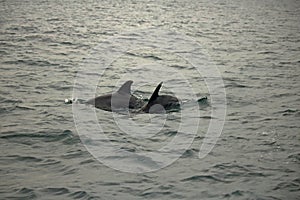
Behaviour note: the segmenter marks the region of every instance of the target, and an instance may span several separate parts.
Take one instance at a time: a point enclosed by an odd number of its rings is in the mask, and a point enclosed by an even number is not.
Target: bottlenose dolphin
[[[139,112],[154,113],[164,113],[171,110],[180,108],[180,104],[179,100],[175,97],[170,95],[159,95],[159,91],[163,83],[162,81],[156,88],[150,98],[147,104],[141,108]]]
[[[131,94],[131,86],[133,82],[134,81],[130,80],[124,83],[117,91],[111,94],[108,94],[96,97],[85,102],[86,104],[90,104],[95,106],[97,108],[108,111],[117,111],[131,109],[136,109],[141,108],[143,104],[143,100],[142,100]]]

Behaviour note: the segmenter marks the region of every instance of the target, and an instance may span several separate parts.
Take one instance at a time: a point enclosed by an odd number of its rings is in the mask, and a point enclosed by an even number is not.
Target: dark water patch
[[[272,174],[268,174],[261,172],[249,172],[245,174],[247,177],[267,177],[271,175]]]
[[[270,139],[272,140],[262,141],[264,142],[258,145],[260,145],[271,146],[276,144],[277,142],[275,138]]]
[[[229,194],[225,194],[224,197],[226,198],[235,197],[239,196],[237,197],[242,197],[244,192],[240,190],[235,190],[237,191],[234,191]]]
[[[76,45],[72,42],[68,41],[62,41],[64,42],[60,42],[60,44],[65,45],[71,46]]]
[[[65,159],[69,159],[78,158],[84,156],[86,156],[86,154],[88,152],[84,151],[83,151],[79,149],[78,150],[69,152],[61,156],[61,158]]]
[[[226,84],[225,82],[225,88],[251,88],[251,86],[241,84],[233,82],[231,83]]]
[[[248,172],[251,170],[249,169],[245,166],[241,166],[236,164],[228,163],[223,163],[221,164],[217,164],[212,167],[214,168],[224,170],[226,169],[235,170],[246,172]],[[255,167],[253,166],[247,166],[250,167]]]
[[[300,117],[300,112],[299,110],[296,114],[295,112],[295,117]]]
[[[163,59],[155,55],[140,54],[138,54],[130,52],[126,52],[126,55],[137,57],[145,58],[148,59],[152,59],[157,61],[158,60],[163,60]]]
[[[50,159],[45,159],[37,165],[42,166],[51,166],[59,164],[61,164],[61,161],[60,160]]]
[[[63,144],[70,145],[81,143],[80,137],[77,135],[68,135],[70,136],[64,139],[63,140]]]
[[[285,110],[277,112],[279,113],[294,113],[298,111],[297,109],[287,109]]]
[[[78,191],[74,192],[68,195],[68,196],[73,198],[76,199],[92,199],[88,197],[90,197],[90,195],[88,195],[88,193],[84,191]]]
[[[73,89],[73,85],[70,83],[66,81],[55,81],[57,82],[53,82],[48,85],[47,84],[47,88],[52,88],[56,90],[61,90],[65,91]]]
[[[35,108],[24,106],[23,106],[18,105],[14,107],[18,110],[28,111],[29,110],[37,110]]]
[[[3,64],[17,65],[21,65],[36,66],[45,67],[54,66],[58,66],[60,65],[56,63],[52,63],[46,60],[26,60],[20,59],[18,60],[4,61]]]
[[[9,55],[9,53],[8,52],[4,50],[0,50],[0,55],[7,56],[5,55]]]
[[[250,139],[246,137],[238,136],[234,136],[232,135],[227,137],[234,140],[244,140],[249,141]]]
[[[65,169],[61,172],[63,172],[63,175],[72,175],[77,174],[78,170],[78,168],[73,168],[71,169]]]
[[[6,132],[1,134],[0,137],[2,139],[6,139],[11,140],[16,142],[20,141],[21,143],[24,138],[31,139],[41,139],[45,142],[54,142],[62,140],[69,136],[71,134],[68,132],[69,131],[58,134],[51,134],[42,132],[32,133],[15,133],[15,131],[9,131],[11,132]]]
[[[119,149],[124,150],[130,152],[136,152],[137,150],[137,148],[135,147],[122,147]],[[130,143],[132,142],[127,142]]]
[[[106,186],[119,186],[122,184],[117,182],[112,182],[106,181],[108,182],[102,182],[101,185]]]
[[[282,116],[289,116],[294,115],[292,116],[297,116],[297,113],[299,113],[299,110],[297,109],[285,109],[287,110],[283,110],[275,113],[282,114]]]
[[[14,110],[14,107],[0,107],[0,114],[3,114],[12,113],[10,112]]]
[[[271,173],[267,174],[268,173],[263,172],[259,169],[254,166],[244,166],[236,164],[225,163],[223,164],[218,164],[211,168],[211,171],[216,173],[215,176],[219,179],[223,180],[227,182],[231,182],[235,181],[239,179],[245,179],[245,180],[257,177],[258,178],[264,178],[272,175]]]
[[[177,131],[168,131],[163,134],[169,137],[172,137],[176,135],[177,133]]]
[[[197,101],[199,105],[208,105],[209,103],[209,101],[207,97],[205,95],[204,97],[200,97]]]
[[[182,155],[181,158],[189,158],[194,157],[197,153],[198,150],[194,149],[190,149],[186,150]]]
[[[284,97],[284,98],[291,97],[295,96],[295,93],[291,93],[285,92],[287,93],[276,93],[270,96],[272,99]]]
[[[157,143],[162,141],[162,139],[160,138],[156,138],[152,137],[147,139],[151,142]]]
[[[46,188],[41,191],[44,192],[48,194],[54,195],[58,195],[69,194],[70,192],[68,188],[60,187],[62,188],[48,187],[50,188]]]
[[[263,54],[261,55],[270,54],[274,54],[275,53],[276,55],[276,52],[270,51],[262,51],[257,53],[258,54]]]
[[[286,157],[294,162],[298,162],[299,164],[300,160],[300,152],[296,152],[298,153],[294,153],[287,156],[289,157]]]
[[[123,193],[125,193],[138,196],[139,195],[143,192],[142,191],[141,189],[137,189],[133,187],[126,186],[122,186],[118,191],[118,192]]]
[[[299,179],[296,179],[290,182],[282,182],[276,185],[277,186],[272,189],[274,190],[287,190],[291,192],[299,192],[300,190],[300,186]]]
[[[24,200],[22,199],[27,200],[36,199],[38,197],[34,190],[29,188],[23,187],[25,188],[22,188],[16,192],[16,194],[11,196],[9,199],[20,199]]]
[[[257,120],[257,122],[261,122],[274,121],[278,120],[278,118],[276,117],[264,117],[264,118]],[[257,116],[253,116],[256,118],[256,117],[259,118]]]
[[[12,158],[17,161],[28,162],[40,162],[44,160],[33,156],[28,156],[14,155],[10,155],[6,157],[8,158]]]
[[[205,119],[217,119],[215,117],[209,116],[201,116],[198,118]]]
[[[170,67],[180,70],[185,69],[191,68],[189,66],[175,65],[171,65]]]
[[[215,165],[211,170],[216,172],[218,174],[217,176],[223,180],[230,181],[235,181],[238,179],[250,177],[249,173],[252,173],[251,170],[243,166],[241,166],[234,164],[217,164],[219,165]]]
[[[278,198],[268,195],[263,196],[255,194],[254,192],[243,190],[236,190],[230,193],[227,193],[223,195],[223,198],[228,199],[257,199],[262,200],[260,199],[269,200],[278,200],[281,198]]]
[[[291,61],[290,61],[281,61],[280,60],[279,65],[290,65],[295,63]]]
[[[168,191],[145,191],[147,192],[143,192],[141,196],[147,198],[154,198],[165,197],[172,194],[172,192]]]
[[[208,182],[212,183],[219,182],[226,183],[230,183],[233,181],[229,181],[216,177],[216,175],[210,175],[204,174],[206,175],[196,175],[180,180],[183,182]]]
[[[97,162],[93,159],[87,159],[82,161],[78,164],[83,165],[90,165],[88,164],[93,163]]]
[[[46,21],[51,22],[52,22],[55,21],[53,22],[62,21],[62,19],[60,18],[55,17],[53,18],[46,19]]]
[[[18,72],[20,73],[15,73],[15,77],[23,78],[24,77],[30,77],[39,75],[33,72]],[[31,80],[33,80],[32,78]]]
[[[11,99],[3,98],[1,101],[1,103],[6,103],[17,104],[22,103],[24,102],[20,99],[16,99],[10,98]]]

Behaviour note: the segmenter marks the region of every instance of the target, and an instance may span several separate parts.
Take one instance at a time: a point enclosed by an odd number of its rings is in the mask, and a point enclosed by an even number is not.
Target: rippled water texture
[[[300,153],[299,119],[300,47],[300,2],[296,0],[281,1],[277,0],[249,1],[243,0],[215,1],[202,0],[182,1],[58,1],[32,1],[0,0],[0,54],[1,58],[0,111],[1,117],[0,199],[277,199],[299,199],[300,179],[299,173]],[[204,57],[209,59],[202,64],[209,68],[216,66],[222,76],[226,92],[227,111],[224,129],[213,150],[205,158],[199,159],[199,150],[211,119],[222,120],[212,114],[216,108],[203,75],[196,72],[194,67],[181,57],[164,50],[153,49],[134,49],[114,60],[101,76],[96,89],[97,94],[104,94],[112,91],[126,79],[133,79],[133,93],[146,100],[160,81],[165,81],[161,93],[166,94],[181,93],[180,97],[186,106],[181,111],[163,115],[133,115],[130,119],[145,125],[154,118],[158,122],[168,121],[161,131],[153,131],[150,126],[140,137],[133,131],[125,131],[118,128],[111,113],[97,109],[95,114],[105,133],[114,144],[127,152],[152,152],[176,138],[179,117],[186,112],[185,119],[190,122],[197,118],[200,124],[189,123],[188,128],[197,128],[193,143],[174,163],[159,170],[147,173],[127,173],[108,167],[106,163],[117,163],[121,168],[128,165],[122,158],[104,148],[106,164],[94,158],[84,146],[74,123],[72,105],[64,103],[64,98],[73,98],[73,86],[77,72],[86,66],[86,61],[97,64],[102,58],[92,52],[108,44],[103,41],[130,32],[148,29],[165,30],[184,35],[199,44]],[[128,171],[137,164],[146,169],[154,169],[157,163],[145,156],[132,161]],[[180,76],[174,76],[173,72],[184,75],[191,88],[185,88]],[[103,67],[99,65],[89,76],[99,76]],[[190,103],[207,95],[207,102],[204,98],[198,102],[199,108],[195,109]],[[187,97],[192,87],[195,98]],[[138,35],[131,34],[129,39],[135,40]],[[117,119],[128,116],[116,114]],[[185,48],[185,41],[178,40],[181,44]],[[200,116],[194,117],[194,112],[199,112]],[[112,50],[107,57],[115,54]]]

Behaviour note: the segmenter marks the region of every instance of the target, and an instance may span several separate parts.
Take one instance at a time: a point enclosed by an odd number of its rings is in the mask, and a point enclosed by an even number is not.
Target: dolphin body
[[[132,113],[164,113],[167,111],[171,111],[180,108],[180,104],[179,100],[175,97],[170,95],[159,95],[159,90],[161,89],[163,82],[158,85],[152,94],[147,104],[144,105],[144,101],[131,94],[131,86],[133,81],[129,80],[124,83],[117,91],[111,94],[102,95],[87,101],[84,103],[92,105],[99,109],[107,111],[117,112],[127,110],[129,109]]]
[[[175,97],[170,95],[159,95],[159,91],[163,83],[162,81],[156,88],[150,98],[147,104],[142,107],[139,111],[139,112],[152,113],[164,113],[167,111],[177,110],[180,108],[180,104],[179,100]]]
[[[124,83],[117,91],[111,94],[108,94],[96,97],[85,102],[86,104],[90,104],[96,107],[96,108],[108,111],[116,111],[132,109],[137,109],[141,108],[143,104],[143,100],[142,100],[131,94],[131,86],[133,82],[134,81],[130,80]]]

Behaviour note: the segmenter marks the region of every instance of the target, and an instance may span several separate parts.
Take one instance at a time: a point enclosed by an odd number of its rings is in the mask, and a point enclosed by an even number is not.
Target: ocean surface
[[[180,199],[300,199],[300,1],[294,0],[267,0],[257,1],[235,0],[222,1],[214,0],[157,0],[126,1],[35,0],[0,0],[0,118],[0,199],[105,199],[114,200],[155,199],[159,200]],[[181,111],[162,114],[111,113],[78,103],[65,104],[64,99],[85,99],[114,91],[127,80],[133,80],[132,93],[143,99],[148,99],[159,82],[164,81],[160,94],[171,94],[180,98],[182,105]],[[78,88],[85,89],[77,93]]]

